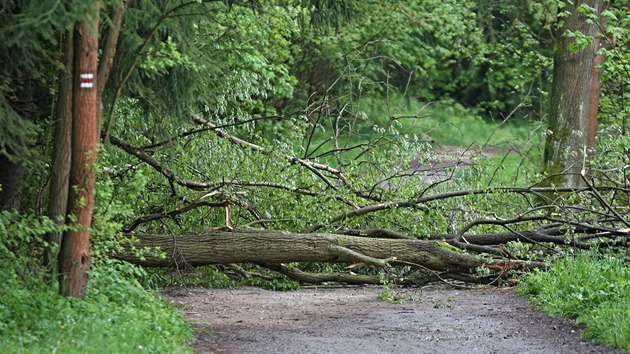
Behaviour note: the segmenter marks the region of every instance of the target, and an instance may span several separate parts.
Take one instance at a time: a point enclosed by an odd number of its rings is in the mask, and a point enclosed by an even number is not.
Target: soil
[[[409,163],[408,167],[405,172],[408,174],[419,176],[424,183],[433,183],[452,179],[457,173],[462,171],[474,163],[476,159],[493,157],[500,154],[503,155],[510,153],[514,153],[518,151],[515,147],[509,145],[505,146],[487,146],[481,149],[466,149],[454,146],[444,145],[435,145],[432,151],[433,157],[432,161],[425,161],[421,164],[418,158],[412,159]]]
[[[179,303],[184,314],[193,323],[197,333],[196,350],[200,353],[612,353],[624,352],[583,341],[580,336],[581,327],[569,321],[550,317],[532,309],[531,304],[517,295],[509,288],[479,288],[471,290],[432,288],[396,290],[405,301],[399,305],[377,299],[382,287],[371,287],[305,288],[290,292],[277,292],[255,288],[224,289],[170,288],[164,291],[174,302]]]

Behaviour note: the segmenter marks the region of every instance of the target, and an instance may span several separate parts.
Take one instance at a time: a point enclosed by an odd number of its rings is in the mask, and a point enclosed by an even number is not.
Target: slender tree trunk
[[[584,183],[580,174],[587,169],[586,160],[594,140],[599,92],[596,66],[596,53],[600,43],[596,39],[590,46],[575,50],[575,40],[563,34],[574,32],[580,32],[589,37],[596,38],[601,32],[597,24],[587,22],[587,16],[578,10],[579,2],[575,1],[567,6],[570,15],[566,18],[555,49],[552,94],[548,133],[546,142],[544,158],[545,170],[549,175],[554,176],[549,182],[558,186],[579,187]],[[605,2],[601,0],[589,0],[583,2],[596,10],[598,17],[603,10]]]
[[[97,156],[98,126],[97,112],[98,108],[97,93],[95,82],[98,56],[98,1],[94,1],[90,20],[79,24],[75,33],[73,103],[72,147],[71,170],[70,181],[71,185],[68,204],[68,209],[76,218],[77,229],[65,233],[62,242],[60,257],[60,291],[65,296],[85,297],[88,279],[87,272],[90,266],[89,245],[89,228],[91,224],[93,207],[95,174],[94,165]]]
[[[96,82],[98,106],[98,136],[100,136],[104,106],[102,96],[112,68],[117,48],[118,39],[122,26],[124,16],[129,0],[122,0],[113,10],[111,18],[111,23],[102,50],[102,54],[98,69],[98,73]]]
[[[599,107],[601,89],[601,85],[599,77],[601,72],[600,67],[606,58],[601,54],[596,54],[595,56],[594,63],[591,86],[591,94],[589,104],[589,110],[587,142],[587,146],[590,148],[594,147],[597,127],[597,118]],[[594,41],[595,49],[600,48],[601,44],[601,40],[597,37]]]
[[[49,197],[48,215],[63,225],[67,211],[71,157],[72,106],[72,81],[73,59],[73,31],[68,31],[65,39],[64,52],[64,70],[59,81],[58,97],[55,115],[54,150]],[[57,255],[53,252],[61,243],[61,233],[50,233],[45,236],[48,246],[45,255],[45,261],[48,268],[55,274],[57,270]]]

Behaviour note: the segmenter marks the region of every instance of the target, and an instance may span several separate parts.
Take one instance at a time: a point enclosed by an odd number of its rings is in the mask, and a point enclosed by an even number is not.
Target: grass
[[[320,128],[316,129],[314,142],[310,142],[312,148],[331,136],[333,129],[333,123],[338,123],[339,135],[342,143],[349,145],[367,142],[383,134],[418,136],[430,137],[438,144],[466,147],[473,146],[479,147],[485,144],[493,146],[518,144],[528,142],[532,144],[539,144],[541,140],[540,134],[536,133],[540,130],[541,122],[511,118],[501,124],[501,120],[493,120],[481,111],[464,107],[459,103],[449,100],[426,103],[399,96],[395,96],[386,101],[379,99],[364,99],[358,103],[354,116],[338,122],[320,122]]]
[[[431,137],[436,143],[461,147],[480,146],[487,142],[490,145],[506,145],[533,139],[539,140],[539,136],[531,134],[533,128],[539,126],[538,122],[512,119],[499,126],[500,120],[492,120],[479,110],[464,107],[460,104],[451,100],[444,100],[431,103],[420,102],[416,100],[398,96],[392,96],[385,103],[381,100],[365,100],[360,103],[361,110],[369,117],[368,121],[384,125],[396,122],[399,132],[407,134],[425,134]]]
[[[410,143],[406,150],[417,148],[417,139],[424,140],[430,138],[433,142],[430,150],[439,145],[447,145],[474,150],[487,146],[510,147],[514,149],[505,159],[503,155],[495,157],[490,169],[500,165],[509,170],[504,174],[508,180],[515,175],[514,170],[521,168],[525,159],[530,166],[538,165],[542,155],[542,122],[515,118],[504,121],[490,119],[484,112],[463,106],[451,100],[444,100],[432,103],[426,103],[400,96],[392,96],[389,100],[365,98],[355,105],[354,115],[340,121],[320,121],[309,144],[309,157],[328,156],[322,160],[336,167],[337,161],[325,152],[341,148],[351,147],[376,141],[380,137],[385,137],[377,141],[383,150],[390,150],[389,142],[402,140]],[[360,156],[360,148],[344,153],[345,159],[350,160]],[[337,131],[336,145],[330,138]]]
[[[523,152],[514,150],[501,152],[494,156],[475,160],[475,163],[464,170],[461,176],[465,188],[481,188],[493,186],[525,186],[529,185],[533,182],[538,182],[540,178],[539,172],[542,165],[542,150],[536,148]]]
[[[193,352],[188,344],[193,338],[191,326],[184,319],[176,308],[168,303],[158,294],[143,287],[137,279],[147,274],[140,268],[116,260],[102,260],[92,267],[86,299],[81,300],[59,296],[56,283],[51,281],[41,265],[42,236],[46,232],[56,230],[56,224],[47,218],[2,211],[0,215],[0,295],[0,352],[7,353],[168,353],[174,352],[181,353]]]
[[[548,272],[539,271],[529,274],[517,289],[519,293],[529,298],[537,307],[551,315],[572,318],[586,326],[583,336],[591,340],[630,351],[630,271],[626,257],[604,256],[598,256],[590,254],[581,254],[575,257],[558,260]]]
[[[111,267],[103,267],[92,271],[88,295],[85,301],[60,297],[55,290],[41,279],[20,279],[13,274],[10,278],[3,276],[3,286],[0,292],[0,347],[6,353],[139,353],[143,352],[158,353],[176,352],[180,353],[193,352],[187,344],[193,339],[191,328],[174,306],[166,304],[160,296],[145,289],[136,282],[121,276],[119,271]]]

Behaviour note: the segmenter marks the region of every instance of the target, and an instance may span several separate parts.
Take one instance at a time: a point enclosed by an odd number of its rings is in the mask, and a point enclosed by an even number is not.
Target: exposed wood
[[[307,272],[281,264],[261,264],[265,267],[304,283],[319,284],[327,282],[359,285],[366,284],[381,284],[382,282],[380,278],[376,276],[354,274],[350,273],[342,273],[338,272],[330,273],[315,273]]]

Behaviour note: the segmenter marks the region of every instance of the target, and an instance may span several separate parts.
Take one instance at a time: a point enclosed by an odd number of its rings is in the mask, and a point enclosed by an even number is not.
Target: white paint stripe
[[[93,83],[81,83],[80,87],[83,88],[92,88],[94,86]]]
[[[91,73],[83,73],[85,74],[80,74],[80,77],[84,79],[91,79],[95,76]]]

